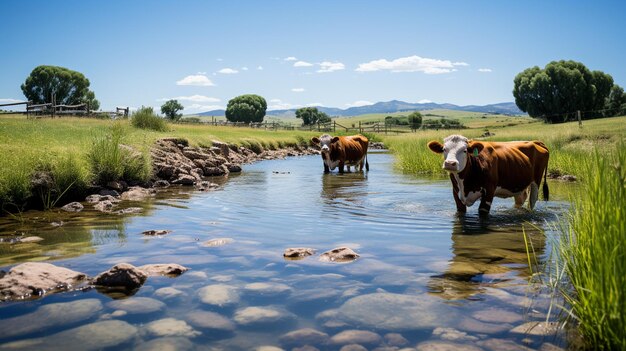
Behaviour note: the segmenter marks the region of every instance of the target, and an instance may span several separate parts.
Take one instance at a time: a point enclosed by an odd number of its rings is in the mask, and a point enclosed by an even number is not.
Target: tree
[[[536,66],[525,70],[515,77],[513,93],[517,106],[532,117],[541,118],[549,122],[561,122],[574,115],[577,111],[598,111],[603,109],[613,85],[613,77],[600,71],[591,71],[580,62],[562,60],[550,62],[542,69]],[[587,113],[586,117],[593,117],[600,116],[599,112]]]
[[[262,122],[266,112],[267,106],[266,100],[261,96],[253,94],[247,94],[245,95],[237,96],[229,101],[225,113],[227,120],[231,122],[243,122],[247,123],[256,122]]]
[[[422,124],[422,116],[420,112],[416,111],[415,111],[408,116],[409,125],[411,126],[411,129],[416,130],[420,128]]]
[[[611,91],[608,97],[605,104],[605,116],[613,116],[622,115],[626,114],[626,94],[623,88],[616,84],[611,88]]]
[[[55,94],[55,100],[57,104],[74,105],[85,103],[90,103],[90,109],[95,110],[99,109],[99,103],[93,92],[89,90],[90,81],[83,74],[63,67],[42,65],[34,69],[21,86],[24,96],[30,101],[36,104],[40,104],[52,102],[52,95]]]
[[[319,123],[327,123],[331,121],[331,118],[325,113],[319,110],[315,107],[305,107],[296,110],[296,118],[302,119],[304,125],[313,125]]]
[[[184,109],[184,107],[176,100],[172,99],[164,103],[161,107],[161,113],[162,113],[169,119],[173,121],[177,121],[183,116],[177,112],[180,111]]]

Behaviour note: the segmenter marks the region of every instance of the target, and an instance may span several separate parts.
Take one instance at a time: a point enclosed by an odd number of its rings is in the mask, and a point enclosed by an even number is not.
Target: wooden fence
[[[18,113],[26,114],[27,118],[34,117],[49,116],[53,117],[66,115],[85,116],[91,116],[107,114],[111,117],[129,117],[129,107],[116,107],[116,111],[92,111],[88,103],[70,105],[50,103],[34,104],[30,101],[27,102],[18,102],[14,103],[0,104],[0,108],[12,106],[25,106],[25,110],[21,111],[13,111],[15,110],[5,111],[0,109],[0,114],[11,114]]]

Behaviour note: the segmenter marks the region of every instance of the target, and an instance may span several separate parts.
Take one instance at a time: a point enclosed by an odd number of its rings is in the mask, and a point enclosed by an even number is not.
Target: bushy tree
[[[411,129],[416,130],[420,128],[422,124],[422,116],[420,112],[416,111],[415,111],[408,116],[409,126],[410,124]]]
[[[53,92],[57,104],[73,105],[84,103],[89,103],[92,110],[99,110],[99,103],[93,92],[89,90],[90,81],[83,74],[63,67],[55,66],[41,65],[34,69],[21,86],[24,96],[30,101],[36,104],[40,104],[52,102],[51,99]]]
[[[296,118],[302,119],[304,125],[313,125],[319,123],[327,123],[331,121],[331,118],[325,113],[319,110],[315,107],[305,107],[296,110]]]
[[[515,77],[513,93],[517,106],[532,117],[542,118],[549,122],[561,122],[567,119],[568,115],[572,116],[578,111],[597,111],[602,110],[613,85],[613,77],[600,71],[591,71],[580,62],[562,60],[550,62],[542,69],[536,66],[525,70]],[[597,116],[600,114],[591,112],[585,116],[589,117]]]
[[[180,111],[184,109],[184,108],[177,100],[173,99],[164,103],[161,107],[161,113],[163,114],[169,119],[173,121],[178,121],[182,116],[182,114],[178,113]]]
[[[266,112],[267,106],[266,100],[261,96],[253,94],[247,94],[245,95],[237,96],[229,101],[225,113],[227,120],[231,122],[243,122],[247,123],[256,122],[262,122]]]
[[[605,116],[613,116],[622,115],[626,114],[626,94],[623,88],[615,84],[611,89],[611,91],[606,101],[605,108]]]

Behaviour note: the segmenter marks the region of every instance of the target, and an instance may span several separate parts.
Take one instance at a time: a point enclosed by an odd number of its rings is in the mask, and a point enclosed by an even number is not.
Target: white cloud
[[[360,100],[352,103],[350,103],[344,104],[348,107],[357,107],[371,105],[374,103],[369,101],[364,100]]]
[[[268,105],[268,110],[282,110],[296,108],[301,107],[301,105],[297,105],[282,101],[281,99],[271,99],[270,102],[273,105]]]
[[[285,58],[284,61],[297,61],[297,58],[292,56]]]
[[[176,82],[177,85],[190,86],[214,86],[215,84],[209,79],[204,75],[190,75]]]
[[[237,70],[230,68],[224,68],[220,70],[219,69],[218,73],[225,74],[237,74],[238,72]]]
[[[313,64],[308,62],[302,61],[298,61],[294,63],[293,67],[308,67],[313,66]]]
[[[197,72],[198,75],[205,75],[208,73],[206,72]]]
[[[241,70],[246,71],[248,71],[248,67],[245,67],[245,66],[241,68]]]
[[[479,68],[478,70],[479,72],[488,73],[492,72],[492,69],[486,68]]]
[[[422,72],[426,74],[439,74],[450,73],[456,71],[455,67],[460,66],[468,66],[468,64],[463,62],[452,62],[448,60],[443,60],[427,58],[423,58],[419,56],[413,56],[400,58],[389,61],[385,59],[381,59],[359,64],[359,65],[356,71],[365,72],[384,70],[388,70],[392,72]]]
[[[321,103],[317,102],[313,102],[315,103],[309,103],[304,106],[308,107],[324,107],[325,105]]]
[[[215,105],[191,104],[193,105],[184,106],[184,110],[183,111],[187,114],[197,112],[203,112],[222,109],[225,109],[225,106]]]
[[[428,103],[432,103],[432,101],[427,99],[422,99],[418,101],[418,103],[423,104]]]
[[[322,73],[337,71],[337,70],[341,70],[345,69],[345,65],[343,63],[339,62],[333,62],[325,61],[319,64],[321,69],[316,72]]]
[[[299,92],[303,92],[306,90],[303,88],[292,88],[291,91],[301,93]]]
[[[173,99],[181,101],[188,101],[197,103],[204,102],[217,102],[221,101],[220,99],[201,95],[194,95],[190,96],[181,96],[170,98],[164,98],[156,100],[158,101],[167,101]]]
[[[258,66],[257,69],[258,70],[263,70],[263,67],[262,66]]]

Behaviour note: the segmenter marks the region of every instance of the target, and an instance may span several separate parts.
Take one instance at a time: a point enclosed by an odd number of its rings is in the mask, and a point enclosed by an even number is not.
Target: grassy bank
[[[294,131],[269,131],[246,128],[174,124],[168,124],[168,130],[163,132],[133,127],[128,119],[117,121],[69,117],[57,118],[26,119],[23,115],[2,115],[0,119],[0,149],[2,153],[0,160],[0,210],[13,211],[19,210],[34,201],[45,207],[70,187],[71,192],[80,194],[90,183],[98,180],[98,172],[94,168],[94,157],[107,169],[113,168],[123,165],[121,169],[113,170],[114,174],[130,172],[140,175],[145,172],[146,163],[149,159],[149,148],[157,139],[165,137],[177,137],[187,139],[192,146],[211,146],[213,140],[249,147],[254,150],[274,149],[308,143],[309,138],[317,133]],[[57,185],[52,194],[45,192],[41,195],[31,184],[32,176],[39,171],[45,171],[52,174]],[[113,139],[131,147],[143,156],[144,164],[129,165],[127,152],[106,144]],[[102,179],[110,179],[109,175]]]
[[[514,126],[510,126],[493,124],[489,131],[496,134],[487,140],[500,141],[523,140],[540,140],[545,142],[550,151],[549,172],[560,174],[570,174],[578,176],[584,176],[584,161],[591,156],[595,148],[601,151],[610,152],[615,150],[619,142],[626,140],[626,116],[585,121],[581,129],[576,122],[554,125],[550,125],[537,122]],[[479,138],[484,131],[481,127],[456,131],[445,130],[441,131],[428,131],[396,136],[387,136],[383,138],[386,145],[394,151],[398,160],[397,165],[401,171],[411,174],[443,174],[441,168],[441,156],[431,152],[425,145],[431,140],[440,140],[451,134],[461,134],[469,138]]]
[[[626,144],[620,144],[616,150],[605,153],[603,149],[595,152],[583,163],[583,189],[573,201],[574,205],[560,241],[556,246],[561,267],[565,267],[568,280],[561,285],[561,292],[571,307],[571,315],[579,322],[580,330],[590,349],[619,350],[626,350]]]

